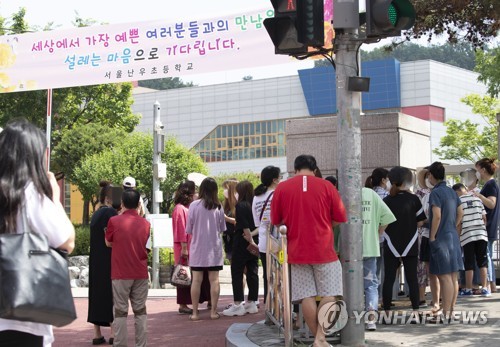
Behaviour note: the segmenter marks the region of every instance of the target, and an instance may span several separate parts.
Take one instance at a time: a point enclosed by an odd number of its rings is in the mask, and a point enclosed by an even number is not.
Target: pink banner
[[[278,56],[274,54],[274,47],[263,25],[263,20],[274,15],[272,9],[233,16],[173,23],[165,23],[161,21],[109,25],[4,36],[0,36],[0,93],[8,92],[89,85],[170,77],[180,77],[187,78],[191,75],[226,70],[286,63],[294,59],[287,56]]]

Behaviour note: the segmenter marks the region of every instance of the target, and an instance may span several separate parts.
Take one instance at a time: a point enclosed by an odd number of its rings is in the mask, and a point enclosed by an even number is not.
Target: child
[[[464,255],[464,262],[466,282],[465,288],[460,291],[460,296],[473,296],[472,286],[473,278],[474,261],[476,261],[477,265],[480,270],[480,277],[482,288],[480,294],[486,297],[491,296],[491,293],[487,286],[487,244],[488,238],[485,226],[486,220],[486,212],[480,199],[470,194],[462,183],[458,183],[452,187],[459,197],[464,214],[461,222],[458,226],[458,230],[460,235],[460,240]]]

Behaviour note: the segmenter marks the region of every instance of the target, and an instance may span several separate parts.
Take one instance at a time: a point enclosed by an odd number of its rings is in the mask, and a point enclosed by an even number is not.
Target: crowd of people
[[[259,312],[259,281],[264,281],[264,304],[268,296],[266,243],[268,226],[287,226],[288,261],[291,266],[291,298],[294,303],[301,303],[305,321],[315,338],[314,347],[328,346],[323,328],[318,321],[318,310],[343,295],[342,268],[340,261],[342,230],[337,227],[348,220],[335,177],[322,178],[314,156],[301,155],[294,159],[294,176],[284,181],[279,167],[267,166],[260,173],[261,184],[255,187],[248,181],[228,180],[222,183],[223,199],[219,201],[219,186],[213,178],[207,177],[198,185],[188,180],[180,183],[175,193],[172,215],[175,264],[188,264],[192,273],[191,287],[177,287],[178,314],[187,314],[192,322],[200,320],[199,305],[206,302],[213,320],[226,316],[240,316]],[[390,311],[393,306],[394,286],[404,278],[414,315],[418,317],[421,308],[427,305],[425,289],[430,285],[433,320],[437,324],[451,319],[458,296],[489,296],[497,290],[492,246],[498,238],[500,208],[497,203],[500,191],[494,177],[497,167],[493,159],[483,158],[461,174],[462,182],[449,187],[446,180],[445,165],[436,162],[414,174],[408,168],[397,166],[390,169],[376,168],[368,178],[362,191],[363,249],[363,273],[367,330],[376,330],[376,312],[380,309]],[[133,177],[128,177],[123,180],[120,206],[117,210],[113,187],[109,182],[101,181],[99,196],[100,208],[92,215],[91,224],[88,322],[94,325],[93,344],[127,345],[127,318],[130,301],[135,321],[135,346],[147,346],[148,241],[150,237],[150,223],[144,218],[145,208]],[[18,222],[22,208],[34,231],[45,234],[51,246],[70,252],[74,247],[74,230],[60,203],[60,191],[54,176],[46,170],[47,153],[43,133],[25,120],[8,123],[0,137],[0,145],[12,148],[12,156],[0,152],[1,215],[0,232],[23,232]],[[53,341],[52,327],[48,325],[0,319],[0,345],[47,346]],[[220,291],[219,272],[223,269],[224,257],[230,262],[233,294],[233,303],[221,311],[217,309]],[[112,328],[107,342],[100,327]],[[263,267],[263,279],[259,278],[259,259]],[[245,285],[249,291],[245,300]]]

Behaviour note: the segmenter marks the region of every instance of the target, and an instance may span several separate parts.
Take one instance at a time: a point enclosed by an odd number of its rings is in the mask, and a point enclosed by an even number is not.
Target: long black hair
[[[383,168],[377,168],[375,169],[374,169],[371,175],[367,177],[366,181],[365,182],[365,187],[373,189],[373,188],[381,185],[383,179],[388,177],[389,172],[387,169]]]
[[[47,147],[45,136],[42,131],[24,119],[19,119],[9,122],[0,134],[0,233],[15,233],[17,216],[25,199],[24,194],[26,186],[29,182],[33,183],[36,191],[40,194],[52,198],[52,190],[47,173],[47,167],[45,161],[45,152]]]
[[[274,179],[278,179],[280,177],[281,171],[279,167],[271,166],[266,166],[261,172],[260,179],[261,177],[261,184],[255,188],[254,194],[257,196],[264,194],[267,190],[270,185],[272,184]]]
[[[412,182],[413,177],[411,172],[408,168],[400,166],[396,166],[391,169],[388,174],[388,177],[391,183],[390,195],[393,196],[397,195],[400,191],[404,189],[404,185]]]
[[[210,177],[206,177],[202,182],[199,189],[199,199],[203,201],[204,207],[209,210],[216,209],[221,209],[221,204],[218,198],[218,186],[215,180]]]
[[[251,207],[254,196],[254,189],[252,183],[247,180],[246,180],[239,182],[236,187],[236,190],[238,194],[238,203],[243,202],[248,203]]]

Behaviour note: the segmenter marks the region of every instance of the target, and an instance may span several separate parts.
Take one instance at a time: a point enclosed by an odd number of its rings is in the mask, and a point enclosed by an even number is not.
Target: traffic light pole
[[[153,155],[153,168],[159,165],[161,161],[161,157],[157,150],[158,146],[159,137],[162,129],[157,125],[161,124],[160,113],[160,104],[157,100],[154,104],[154,113],[153,132],[154,136]],[[159,288],[159,247],[154,247],[155,243],[153,239],[152,269],[152,288],[157,289]],[[153,173],[152,198],[152,211],[155,215],[159,214],[159,208],[161,201],[158,201],[158,193],[156,193],[160,191],[160,182],[158,178]],[[156,236],[153,233],[153,238]]]
[[[358,38],[358,29],[345,29],[336,35],[335,43],[337,117],[337,135],[339,186],[347,212],[348,222],[341,226],[341,259],[343,271],[343,289],[348,315],[348,321],[346,325],[341,331],[341,343],[345,346],[364,346],[365,340],[365,331],[364,322],[356,322],[354,311],[360,314],[364,309],[363,258],[362,254],[363,242],[362,220],[361,169],[361,132],[360,125],[361,93],[347,90],[349,77],[359,76],[359,68],[357,52],[361,43]]]

